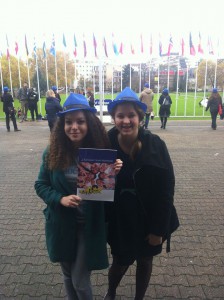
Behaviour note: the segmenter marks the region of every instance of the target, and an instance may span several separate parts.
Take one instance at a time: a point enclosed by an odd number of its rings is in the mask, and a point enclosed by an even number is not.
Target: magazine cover
[[[113,201],[114,199],[115,175],[113,165],[116,159],[117,155],[117,150],[106,149],[80,148],[79,151],[78,176],[77,185],[77,195],[81,197],[84,200]]]

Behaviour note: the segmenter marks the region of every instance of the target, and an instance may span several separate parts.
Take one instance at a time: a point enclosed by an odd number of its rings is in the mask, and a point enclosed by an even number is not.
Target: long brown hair
[[[132,105],[137,114],[139,118],[139,124],[142,120],[143,121],[145,114],[143,110],[134,102],[130,102],[126,101],[128,102],[123,102],[117,105],[112,109],[111,114],[112,118],[115,119],[115,114],[118,106],[121,105],[125,105],[127,103]],[[137,138],[135,142],[133,144],[130,151],[130,155],[129,153],[131,159],[134,160],[137,154],[141,149],[142,148],[142,144],[140,140]]]
[[[65,118],[66,117],[62,116],[58,118],[50,136],[49,150],[46,159],[47,168],[51,170],[63,170],[73,164],[78,152],[78,148],[67,136],[64,130]],[[87,134],[82,142],[82,148],[92,148],[105,149],[111,148],[110,145],[106,130],[102,123],[96,115],[89,111],[83,109],[83,112],[86,118],[88,131],[87,130]]]

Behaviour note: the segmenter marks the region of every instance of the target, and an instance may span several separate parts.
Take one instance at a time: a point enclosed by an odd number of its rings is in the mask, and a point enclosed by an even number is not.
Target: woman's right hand
[[[60,201],[60,202],[63,206],[68,207],[77,208],[75,207],[79,206],[80,203],[82,199],[78,196],[76,195],[70,195],[68,196],[62,197]]]

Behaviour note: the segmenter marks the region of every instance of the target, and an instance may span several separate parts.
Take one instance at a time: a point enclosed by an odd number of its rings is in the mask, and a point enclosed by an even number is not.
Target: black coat
[[[109,225],[108,242],[111,246],[112,254],[116,255],[120,264],[131,264],[138,256],[151,256],[159,254],[162,250],[162,245],[158,246],[151,246],[144,240],[149,233],[162,236],[164,240],[170,238],[170,234],[178,228],[179,223],[175,208],[173,203],[175,180],[172,163],[165,143],[156,135],[142,129],[139,130],[139,139],[142,143],[142,148],[134,161],[130,160],[129,156],[123,153],[119,146],[117,138],[118,131],[113,127],[108,133],[113,148],[118,150],[118,156],[123,162],[123,166],[117,177],[114,203],[107,204],[107,214]]]
[[[2,96],[1,95],[1,100],[3,103],[3,112],[8,113],[9,113],[9,109],[7,108],[12,107],[14,106],[13,103],[14,102],[13,98],[11,94],[7,92],[4,92]]]
[[[158,101],[160,105],[159,114],[160,117],[169,117],[171,113],[170,109],[171,107],[172,101],[170,96],[168,95],[162,94],[159,99],[159,101]],[[164,101],[165,99],[165,97],[168,103],[168,105],[165,105]]]
[[[58,112],[63,110],[62,106],[60,104],[58,99],[54,97],[49,97],[46,99],[45,108],[46,112],[48,121],[53,121],[57,118],[57,114]]]

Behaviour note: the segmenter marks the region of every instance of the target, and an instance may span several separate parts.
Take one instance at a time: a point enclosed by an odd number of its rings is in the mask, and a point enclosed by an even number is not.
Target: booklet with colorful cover
[[[78,176],[77,185],[77,194],[84,200],[112,201],[114,200],[115,178],[115,173],[113,165],[117,157],[117,150],[107,149],[84,148],[80,148],[79,151]]]

